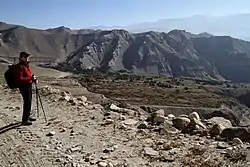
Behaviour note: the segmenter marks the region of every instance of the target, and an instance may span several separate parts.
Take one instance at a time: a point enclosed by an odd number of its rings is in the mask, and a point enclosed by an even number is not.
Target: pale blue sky
[[[95,26],[114,26],[112,25],[123,26],[130,25],[135,23],[156,21],[160,19],[168,18],[185,17],[191,16],[196,14],[215,15],[225,15],[239,13],[250,13],[250,0],[1,0],[0,11],[0,21],[11,23],[24,25],[30,27],[42,28],[55,27],[62,25],[72,28],[83,28]]]

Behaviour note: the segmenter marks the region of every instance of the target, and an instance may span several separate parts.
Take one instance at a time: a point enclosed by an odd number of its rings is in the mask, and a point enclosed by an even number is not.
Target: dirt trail
[[[83,108],[79,108],[76,106],[72,106],[65,102],[52,102],[52,99],[42,96],[42,99],[49,124],[46,124],[40,109],[40,116],[36,122],[31,126],[20,126],[19,121],[21,120],[22,110],[22,101],[18,92],[13,92],[8,89],[0,88],[1,95],[0,98],[0,106],[2,109],[0,112],[0,166],[3,167],[15,166],[22,167],[34,167],[67,166],[82,167],[95,165],[101,158],[101,156],[105,156],[103,149],[109,145],[119,144],[126,146],[123,142],[123,136],[126,141],[127,134],[121,134],[113,136],[111,135],[114,129],[111,124],[110,127],[102,126],[101,125],[104,121],[103,112],[101,106],[97,104],[91,104]],[[83,159],[87,155],[94,155],[94,161],[91,165]],[[36,111],[35,99],[33,94],[33,107],[32,111],[35,115]],[[45,135],[54,130],[55,135],[51,137]],[[116,158],[117,159],[125,154],[121,151]]]
[[[22,111],[17,107],[21,107],[21,98],[17,93],[13,93],[2,89],[2,98],[0,102],[0,105],[3,110],[1,110],[0,115],[1,116],[0,123],[1,128],[0,133],[0,139],[1,147],[0,145],[1,153],[1,163],[3,167],[10,166],[25,166],[29,167],[40,166],[53,166],[50,161],[47,155],[51,155],[51,151],[47,149],[45,144],[43,135],[46,128],[46,126],[41,119],[36,122],[33,126],[20,126],[20,123]]]
[[[64,105],[53,104],[47,100],[43,99],[45,110],[48,118],[51,123],[49,126],[44,121],[41,115],[37,121],[31,126],[20,126],[19,122],[21,119],[22,109],[21,104],[21,99],[19,94],[1,89],[2,95],[0,102],[0,105],[2,109],[0,113],[0,128],[1,126],[0,135],[0,162],[1,166],[5,167],[10,166],[25,166],[29,167],[40,166],[58,166],[58,164],[52,164],[56,162],[58,158],[63,157],[60,153],[64,153],[59,148],[55,150],[55,146],[59,143],[60,138],[56,139],[58,137],[50,138],[45,135],[51,131],[55,131],[58,133],[60,127],[64,127],[66,128],[70,126],[75,127],[72,124],[78,119],[72,119],[73,115],[78,113],[73,113],[71,109],[66,106],[62,107]],[[70,134],[67,132],[65,132],[69,134],[61,134],[62,139],[69,138]],[[33,99],[33,106],[35,110],[35,102]],[[18,109],[19,106],[21,109]]]

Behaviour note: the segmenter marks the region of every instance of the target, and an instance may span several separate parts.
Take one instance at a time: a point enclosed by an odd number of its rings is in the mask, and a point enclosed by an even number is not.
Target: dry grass
[[[238,151],[231,151],[227,153],[229,154],[226,154],[226,158],[228,158],[231,162],[236,163],[241,162],[245,162],[247,158],[247,154],[246,152],[241,150],[236,150]]]
[[[213,159],[209,156],[206,156],[209,154],[206,154],[207,150],[207,148],[198,146],[194,146],[196,147],[192,147],[190,150],[182,160],[181,163],[186,167],[222,167],[223,165],[223,163],[218,161],[217,159]]]
[[[190,151],[190,156],[195,155],[204,155],[204,153],[208,150],[206,148],[197,146],[195,146],[191,148]]]
[[[161,80],[161,83],[167,85],[166,87],[157,86],[157,82],[152,85],[152,84],[145,82],[146,79],[140,81],[127,79],[119,80],[106,76],[101,77],[92,75],[86,75],[81,81],[82,85],[88,88],[89,91],[104,94],[105,96],[114,100],[126,102],[133,104],[140,105],[169,105],[178,105],[200,107],[218,107],[222,104],[228,104],[228,99],[210,92],[203,89],[197,88],[200,86],[194,83],[191,84],[184,81],[179,84],[179,81],[172,81],[169,79]],[[168,86],[171,85],[171,87]]]

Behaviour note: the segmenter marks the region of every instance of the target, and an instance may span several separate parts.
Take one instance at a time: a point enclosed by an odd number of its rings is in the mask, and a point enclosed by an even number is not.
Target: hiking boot
[[[27,126],[32,125],[32,122],[27,121],[23,121],[22,124],[22,125]]]
[[[28,120],[34,122],[32,121],[36,121],[36,118],[29,117]]]

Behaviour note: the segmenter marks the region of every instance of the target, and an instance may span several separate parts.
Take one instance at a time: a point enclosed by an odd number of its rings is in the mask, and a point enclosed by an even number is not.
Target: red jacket
[[[17,80],[19,86],[24,85],[28,84],[28,85],[33,83],[32,78],[33,73],[32,72],[30,68],[28,61],[27,63],[18,63],[16,68]]]

